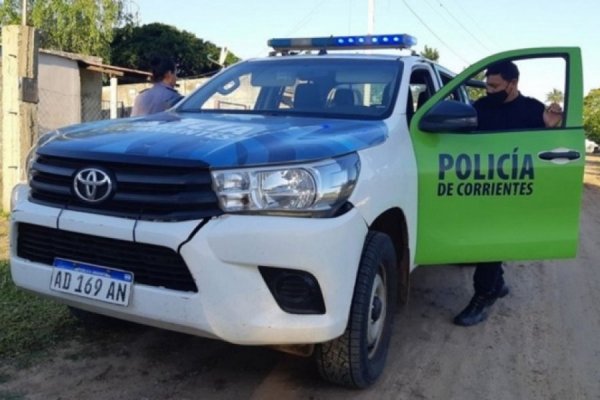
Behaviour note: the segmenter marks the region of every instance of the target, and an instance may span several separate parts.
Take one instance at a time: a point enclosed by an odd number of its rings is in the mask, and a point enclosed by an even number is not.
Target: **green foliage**
[[[113,57],[112,62],[117,65],[142,70],[151,70],[151,61],[153,57],[169,57],[178,63],[180,77],[196,76],[220,69],[218,65],[209,59],[218,61],[220,50],[217,46],[210,42],[202,40],[191,33],[166,24],[157,23],[138,26],[129,25],[115,30],[115,35],[111,47]],[[240,60],[230,52],[226,60],[226,65]]]
[[[0,25],[18,24],[22,23],[21,22],[20,9],[21,1],[19,0],[4,0],[0,5]]]
[[[591,90],[584,99],[583,114],[584,129],[588,138],[600,144],[600,88]]]
[[[236,63],[241,60],[234,54],[230,52],[226,55],[225,64],[226,66],[231,65]]]
[[[552,91],[546,94],[546,101],[550,103],[562,103],[564,100],[564,96],[563,92],[555,88]]]
[[[439,53],[437,49],[425,45],[424,50],[420,53],[423,57],[428,59],[434,62],[438,62],[439,60]]]
[[[124,23],[131,23],[134,16],[126,11],[130,0],[29,0],[28,13],[28,23],[40,30],[40,47],[44,48],[78,53],[102,57],[106,63],[110,61],[110,43],[113,37],[113,29]],[[21,0],[5,0],[0,7],[0,21],[1,25],[21,23]]]
[[[73,328],[77,324],[69,315],[67,308],[52,301],[37,297],[17,289],[10,278],[9,267],[7,261],[0,261],[0,364],[4,363],[6,360],[16,358],[25,363],[37,354],[48,349],[57,342],[69,336],[65,333]]]

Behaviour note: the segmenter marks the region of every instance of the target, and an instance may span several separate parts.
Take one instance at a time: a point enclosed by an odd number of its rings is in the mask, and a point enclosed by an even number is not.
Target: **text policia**
[[[496,154],[466,154],[462,153],[455,156],[450,154],[439,154],[439,164],[437,196],[528,196],[533,194],[534,173],[533,158],[531,154],[519,154],[516,147],[512,153]]]

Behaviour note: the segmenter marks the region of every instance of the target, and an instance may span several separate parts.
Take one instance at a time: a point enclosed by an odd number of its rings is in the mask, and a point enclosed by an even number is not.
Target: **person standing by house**
[[[498,131],[552,128],[560,127],[562,123],[562,109],[559,104],[553,103],[547,109],[543,103],[533,98],[523,96],[518,89],[519,73],[518,67],[512,62],[505,61],[491,65],[486,72],[486,87],[487,95],[478,100],[474,104],[478,118],[478,131]],[[475,294],[465,309],[454,318],[454,324],[462,326],[471,326],[484,321],[487,317],[489,309],[498,299],[506,296],[510,292],[503,279],[502,261],[478,263],[473,277]]]
[[[152,69],[152,77],[154,84],[152,87],[143,91],[136,97],[131,116],[140,116],[162,112],[169,108],[179,101],[183,97],[175,88],[177,76],[176,75],[176,65],[173,60],[166,58],[154,58],[151,63]]]

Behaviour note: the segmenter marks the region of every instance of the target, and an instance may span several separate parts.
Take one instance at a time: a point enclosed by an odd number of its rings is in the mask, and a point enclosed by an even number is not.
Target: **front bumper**
[[[201,221],[167,222],[138,221],[59,209],[31,203],[27,198],[29,187],[20,184],[15,190],[15,203],[11,218],[11,273],[16,286],[82,309],[144,324],[201,336],[221,339],[232,343],[254,345],[317,343],[333,339],[343,333],[347,323],[357,270],[367,229],[365,222],[356,209],[336,218],[314,219],[279,217],[227,215],[210,220],[194,234]],[[122,307],[49,290],[52,267],[17,256],[18,226],[21,222],[98,236],[163,246],[180,252],[198,288],[198,293],[185,292],[139,284],[134,284],[129,306]],[[309,272],[317,279],[322,291],[326,312],[319,315],[288,314],[279,307],[258,270],[258,266],[295,269]]]

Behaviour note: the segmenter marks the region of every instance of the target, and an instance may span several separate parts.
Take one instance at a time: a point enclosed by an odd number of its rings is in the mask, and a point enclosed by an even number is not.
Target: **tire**
[[[396,256],[392,241],[386,234],[372,231],[367,234],[358,271],[351,307],[348,325],[343,335],[336,339],[316,346],[314,355],[318,370],[322,378],[333,383],[352,388],[365,388],[374,383],[383,371],[388,352],[396,305],[398,286]]]

